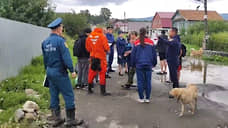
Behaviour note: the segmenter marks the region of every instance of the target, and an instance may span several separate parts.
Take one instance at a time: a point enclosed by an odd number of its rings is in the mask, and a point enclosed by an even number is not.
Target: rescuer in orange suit
[[[106,79],[105,77],[107,69],[107,64],[106,55],[110,50],[110,48],[108,44],[108,41],[103,32],[103,29],[99,28],[95,28],[93,32],[89,35],[86,41],[86,48],[89,53],[90,51],[90,66],[88,80],[89,85],[88,89],[88,93],[91,94],[93,93],[93,89],[92,91],[93,85],[93,80],[97,74],[98,73],[99,73],[100,81],[100,85],[101,95],[106,96],[111,95],[111,94],[106,92]]]

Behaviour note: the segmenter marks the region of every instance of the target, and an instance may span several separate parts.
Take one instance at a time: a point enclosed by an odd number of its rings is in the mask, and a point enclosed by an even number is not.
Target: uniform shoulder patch
[[[64,44],[66,48],[68,48],[68,44],[65,42]]]

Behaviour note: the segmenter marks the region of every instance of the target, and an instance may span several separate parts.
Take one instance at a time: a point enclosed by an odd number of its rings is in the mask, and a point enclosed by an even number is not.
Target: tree
[[[84,10],[80,10],[80,14],[86,16],[90,16],[91,15],[88,9]]]
[[[112,14],[113,13],[109,10],[111,9],[105,8],[101,8],[101,10],[100,14],[104,19],[106,22],[109,20]]]
[[[94,15],[90,14],[89,10],[87,9],[85,10],[80,10],[80,13],[79,14],[86,17],[88,22],[86,23],[91,24],[95,25],[100,24],[105,22],[104,17],[100,15]]]
[[[3,17],[10,19],[28,23],[41,26],[47,26],[47,24],[51,22],[54,18],[55,16],[54,9],[55,8],[50,5],[48,0],[1,0],[0,3],[0,16]]]
[[[63,18],[63,22],[66,32],[69,36],[74,37],[76,35],[80,35],[86,27],[90,27],[89,26],[87,23],[87,19],[86,17],[79,14],[73,13],[65,13],[63,14],[59,14],[57,15]]]

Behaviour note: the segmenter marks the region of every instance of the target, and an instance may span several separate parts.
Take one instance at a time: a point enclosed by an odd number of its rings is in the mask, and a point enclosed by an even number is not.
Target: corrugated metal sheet
[[[30,62],[33,57],[41,55],[41,44],[44,39],[49,35],[50,31],[49,29],[32,25],[5,19],[4,18],[0,18],[0,29],[1,27],[0,36],[0,81],[9,77],[11,77],[17,75],[20,69],[24,66],[30,63]]]

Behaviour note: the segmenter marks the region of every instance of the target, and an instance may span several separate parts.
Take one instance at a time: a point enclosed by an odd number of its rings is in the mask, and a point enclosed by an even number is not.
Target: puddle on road
[[[109,126],[109,128],[139,128],[139,126],[137,125],[120,125],[120,121],[112,120]]]
[[[188,83],[203,84],[204,84],[204,78],[206,78],[205,83],[208,84],[218,85],[228,89],[228,77],[227,79],[228,73],[228,66],[217,65],[211,64],[206,64],[205,66],[205,62],[201,60],[188,58],[188,59],[183,62],[183,68],[181,77],[181,81]],[[206,71],[206,77],[205,74],[205,69]]]
[[[206,90],[210,93],[206,94],[206,98],[216,102],[221,103],[228,105],[228,98],[227,100],[228,95],[228,91],[224,91],[224,89],[219,90],[219,89],[220,88],[215,86],[219,86],[228,90],[228,66],[217,65],[208,63],[206,63],[203,61],[199,59],[191,58],[185,58],[187,59],[183,60],[183,69],[182,67],[180,82],[183,83],[190,83],[200,85],[200,89],[199,89],[201,94],[202,94],[206,93],[202,91]],[[160,76],[158,77],[161,82],[165,82],[165,81],[169,80],[168,74],[164,76]],[[206,85],[213,86],[215,87],[209,87]],[[205,87],[204,85],[205,83]]]
[[[210,84],[220,86],[226,88],[224,89],[228,89],[228,77],[227,79],[228,73],[228,66],[217,65],[213,64],[207,64],[203,61],[198,59],[189,59],[188,57],[187,61],[185,61],[183,65],[184,65],[182,72],[182,73],[181,81],[188,83],[201,84]],[[206,98],[216,102],[221,103],[228,105],[228,98],[227,100],[228,95],[228,91],[216,91],[210,90],[210,93],[208,93]]]
[[[228,91],[216,91],[209,93],[208,98],[212,100],[213,101],[220,103],[222,103],[228,105],[228,100],[227,99],[228,95]]]
[[[96,118],[96,122],[101,123],[107,120],[107,117],[103,116],[99,116]]]

